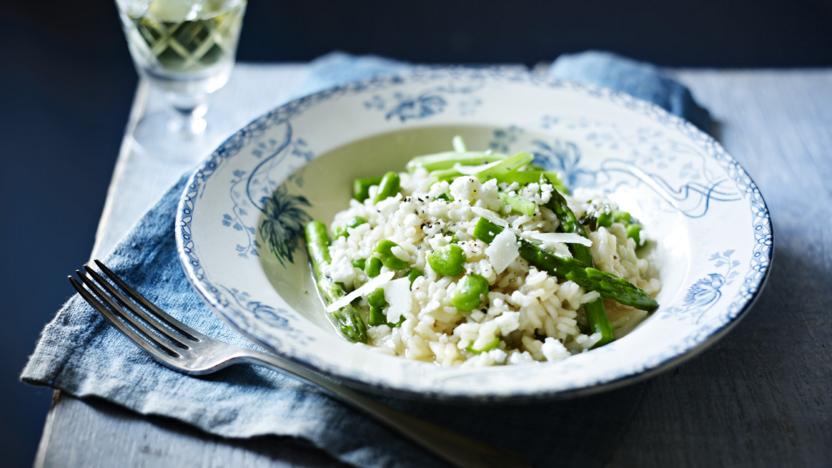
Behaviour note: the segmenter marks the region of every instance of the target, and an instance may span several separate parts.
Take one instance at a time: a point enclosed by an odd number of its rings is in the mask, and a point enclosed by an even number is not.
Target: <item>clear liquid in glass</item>
[[[129,48],[140,73],[166,92],[175,100],[207,95],[222,87],[226,82],[232,68],[246,2],[242,0],[118,0],[120,14],[126,34]]]

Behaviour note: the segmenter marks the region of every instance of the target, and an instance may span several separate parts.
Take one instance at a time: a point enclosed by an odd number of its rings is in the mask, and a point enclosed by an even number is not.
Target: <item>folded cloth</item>
[[[656,66],[622,57],[613,53],[598,51],[589,51],[584,53],[562,55],[549,67],[549,73],[552,77],[611,88],[653,103],[676,115],[683,117],[704,131],[710,131],[712,122],[709,112],[695,101],[690,90],[678,82],[663,74]]]
[[[55,387],[76,396],[102,398],[143,414],[172,417],[219,436],[238,437],[274,435],[306,440],[340,460],[362,466],[427,466],[438,462],[427,453],[364,416],[321,393],[316,388],[272,370],[251,366],[235,366],[212,375],[198,378],[181,375],[158,364],[105,321],[78,296],[72,296],[43,331],[36,348],[21,376],[28,383]],[[596,464],[604,462],[605,440],[613,440],[637,402],[641,387],[637,386],[571,402],[489,407],[440,405],[389,400],[396,407],[491,443],[522,453],[537,463]],[[185,183],[185,176],[150,209],[104,261],[121,276],[159,306],[200,331],[236,345],[255,347],[209,311],[186,279],[176,253],[174,230],[175,207]],[[616,77],[623,77],[624,90],[638,93],[682,116],[699,108],[684,87],[661,76],[655,68],[607,55],[568,56],[552,66],[552,76],[572,78],[596,76],[601,84],[617,88]],[[331,54],[311,63],[311,78],[302,92],[309,92],[347,80],[399,70],[407,65],[380,58]]]

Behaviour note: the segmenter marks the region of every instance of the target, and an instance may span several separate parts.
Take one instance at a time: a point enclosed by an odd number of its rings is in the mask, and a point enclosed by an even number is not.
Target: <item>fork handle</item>
[[[392,429],[446,461],[458,466],[523,466],[524,464],[519,457],[502,453],[491,447],[454,432],[396,410],[295,363],[277,356],[250,350],[242,350],[234,361],[268,366],[291,374],[325,389],[335,398],[371,416],[381,423]]]

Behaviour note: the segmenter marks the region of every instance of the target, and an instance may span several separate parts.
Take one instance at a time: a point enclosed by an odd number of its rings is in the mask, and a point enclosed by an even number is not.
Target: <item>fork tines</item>
[[[94,260],[101,273],[86,265],[83,270],[75,270],[75,277],[68,276],[70,283],[85,300],[123,333],[157,358],[163,360],[180,357],[182,352],[189,349],[195,344],[201,341],[202,335],[169,315],[128,285],[105,265],[98,260]]]

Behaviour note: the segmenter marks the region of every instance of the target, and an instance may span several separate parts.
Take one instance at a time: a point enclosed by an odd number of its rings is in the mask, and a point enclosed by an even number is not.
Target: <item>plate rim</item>
[[[420,67],[369,78],[350,81],[291,99],[256,117],[229,136],[196,166],[190,174],[177,204],[175,227],[175,238],[178,257],[189,282],[202,297],[211,312],[241,334],[274,354],[317,373],[357,388],[388,396],[398,396],[409,399],[473,403],[508,401],[514,402],[564,399],[593,394],[621,387],[647,379],[685,362],[703,352],[731,331],[756,303],[767,283],[774,262],[775,234],[770,210],[761,191],[746,169],[712,137],[684,119],[669,112],[655,104],[609,88],[547,77],[532,71],[501,67],[475,68],[460,66]],[[758,220],[752,215],[752,232],[757,221],[765,224],[768,243],[757,243],[765,260],[765,268],[752,284],[743,284],[740,290],[727,307],[740,300],[743,290],[754,289],[735,313],[728,316],[725,322],[686,348],[669,352],[666,358],[611,378],[602,378],[590,384],[550,390],[540,389],[529,392],[470,394],[459,392],[414,390],[377,381],[369,382],[350,375],[335,373],[301,357],[279,351],[270,343],[237,323],[212,296],[208,282],[199,278],[192,257],[197,258],[195,253],[189,254],[186,244],[193,219],[188,204],[193,202],[192,190],[202,188],[218,166],[216,161],[246,133],[271,117],[310,102],[314,103],[350,90],[363,90],[375,84],[405,84],[424,72],[445,74],[444,78],[468,77],[473,74],[490,79],[519,77],[525,83],[553,88],[568,88],[589,97],[600,98],[617,106],[626,107],[622,103],[633,104],[626,108],[646,117],[663,127],[674,128],[716,149],[706,155],[712,159],[719,153],[728,165],[737,169],[739,173],[730,178],[735,181],[744,177],[748,188],[746,192],[758,197],[761,210]],[[210,170],[208,176],[202,177],[206,170]],[[753,210],[754,203],[749,201]]]

